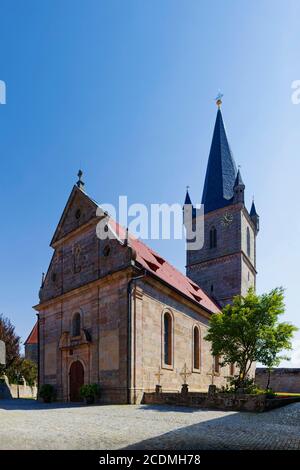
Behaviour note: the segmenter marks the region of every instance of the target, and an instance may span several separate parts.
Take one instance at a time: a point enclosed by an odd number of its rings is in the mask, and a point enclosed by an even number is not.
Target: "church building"
[[[101,391],[101,401],[111,403],[141,403],[144,391],[153,391],[159,382],[164,391],[179,391],[183,382],[183,370],[189,370],[188,384],[191,391],[206,391],[213,380],[217,386],[226,385],[226,378],[236,373],[234,365],[221,368],[218,358],[212,358],[209,343],[204,340],[211,315],[217,312],[237,294],[245,294],[249,286],[255,286],[256,238],[259,227],[259,219],[253,202],[250,214],[244,204],[244,185],[240,171],[236,167],[226,136],[219,100],[216,120],[208,163],[202,200],[204,207],[204,245],[202,249],[187,252],[187,277],[176,269],[161,256],[140,240],[132,236],[108,216],[105,231],[116,234],[114,238],[98,239],[96,229],[99,219],[99,206],[85,191],[81,171],[78,181],[72,190],[51,242],[53,255],[40,289],[40,303],[34,307],[38,311],[39,385],[51,384],[55,387],[58,400],[75,401],[80,400],[79,391],[82,384],[99,383]],[[187,191],[185,206],[192,203]]]

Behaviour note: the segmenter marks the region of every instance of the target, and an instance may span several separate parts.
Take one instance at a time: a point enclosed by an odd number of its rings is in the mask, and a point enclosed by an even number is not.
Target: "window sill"
[[[162,369],[169,370],[174,370],[174,366],[173,365],[163,364],[162,365]]]

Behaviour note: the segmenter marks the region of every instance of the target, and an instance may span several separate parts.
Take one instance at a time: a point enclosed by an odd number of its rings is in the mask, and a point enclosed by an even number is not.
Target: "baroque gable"
[[[50,244],[53,248],[55,244],[67,235],[95,218],[98,205],[84,193],[84,191],[75,186],[74,186],[61,217]]]

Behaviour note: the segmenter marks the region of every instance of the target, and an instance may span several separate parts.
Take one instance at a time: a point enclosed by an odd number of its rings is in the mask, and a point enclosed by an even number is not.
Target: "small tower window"
[[[217,231],[215,227],[212,227],[210,230],[209,241],[210,245],[210,249],[218,247],[217,246]]]
[[[74,317],[73,315],[72,326],[72,336],[80,336],[81,332],[81,318],[80,313],[75,313]]]
[[[251,246],[250,241],[251,243],[250,235],[250,231],[248,226],[247,228],[246,234],[247,240],[247,254],[250,258],[251,250]]]

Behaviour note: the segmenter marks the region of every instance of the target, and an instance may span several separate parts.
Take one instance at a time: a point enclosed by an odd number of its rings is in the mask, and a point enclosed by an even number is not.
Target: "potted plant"
[[[86,404],[89,405],[94,403],[96,397],[97,399],[100,395],[100,388],[98,384],[94,383],[92,384],[87,384],[83,385],[80,389],[80,396],[84,399]]]
[[[56,396],[56,393],[54,387],[50,384],[46,384],[42,385],[39,391],[39,397],[41,397],[45,403],[50,403],[55,400]]]

